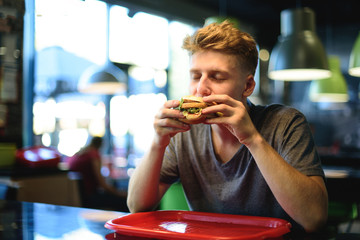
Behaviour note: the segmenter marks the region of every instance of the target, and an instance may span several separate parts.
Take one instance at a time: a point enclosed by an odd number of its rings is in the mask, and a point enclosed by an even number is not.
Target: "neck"
[[[231,143],[238,142],[237,138],[224,126],[222,125],[217,125],[213,124],[215,125],[211,125],[212,133],[212,137],[217,139],[221,139],[221,142]]]
[[[212,139],[214,150],[218,160],[223,163],[225,163],[229,161],[234,155],[238,150],[240,148],[241,144],[235,136],[227,129],[223,126],[215,125],[211,125],[212,131]]]

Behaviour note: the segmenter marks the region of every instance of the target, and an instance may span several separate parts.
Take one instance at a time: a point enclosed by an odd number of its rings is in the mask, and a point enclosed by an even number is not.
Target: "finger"
[[[179,100],[169,100],[165,102],[164,105],[165,108],[175,108],[179,106],[180,102]]]
[[[227,95],[213,94],[215,95],[211,95],[205,96],[203,97],[203,101],[205,102],[212,103],[210,102],[222,103],[226,101],[227,101],[228,97],[228,95]]]
[[[178,119],[165,118],[163,119],[157,119],[154,124],[154,125],[156,129],[160,128],[167,129],[171,131],[181,131],[185,130],[186,131],[190,129],[190,126],[187,124],[177,120]]]
[[[168,135],[169,136],[173,136],[180,132],[185,132],[191,130],[189,129],[183,129],[167,127],[168,128],[162,128],[156,129],[156,133],[160,136],[164,136]]]
[[[223,104],[229,105],[230,106],[234,107],[239,103],[237,103],[238,101],[234,99],[227,95],[208,95],[210,96],[203,97],[203,101],[210,103]]]
[[[165,128],[159,128],[155,129],[156,135],[162,137],[170,137],[170,138],[176,135],[177,133],[189,131],[190,129],[191,128],[187,129],[183,129],[177,128],[167,127]]]
[[[216,104],[218,105],[213,105],[205,108],[202,110],[202,114],[207,115],[216,113],[216,114],[220,116],[229,115],[229,114],[231,110],[233,108],[225,104]]]
[[[203,123],[206,124],[222,124],[224,120],[222,118],[221,120],[219,116],[218,118],[209,118],[205,119]]]
[[[155,117],[155,118],[162,119],[168,118],[179,119],[185,118],[185,117],[179,110],[170,108],[163,108],[159,110]]]

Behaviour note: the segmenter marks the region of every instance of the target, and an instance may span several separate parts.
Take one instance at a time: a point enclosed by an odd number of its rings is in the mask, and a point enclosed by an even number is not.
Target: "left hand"
[[[216,118],[206,119],[205,124],[217,124],[226,127],[239,141],[241,143],[245,145],[250,144],[252,136],[257,133],[257,131],[248,113],[246,106],[240,101],[234,99],[227,95],[210,95],[202,98],[206,102],[216,102],[218,105],[211,106],[204,109],[202,111],[203,114],[208,114],[213,113],[220,112],[224,115]]]

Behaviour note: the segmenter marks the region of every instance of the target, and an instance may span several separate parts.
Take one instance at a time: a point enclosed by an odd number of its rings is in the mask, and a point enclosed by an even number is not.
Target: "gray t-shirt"
[[[231,160],[223,164],[217,158],[213,148],[210,125],[199,124],[192,126],[190,132],[180,133],[173,137],[165,153],[161,173],[161,182],[172,183],[181,180],[190,209],[196,211],[274,217],[285,219],[291,222],[294,227],[299,227],[286,213],[276,200],[259,170],[255,161],[246,146],[241,146]],[[249,102],[250,108],[249,114],[255,126],[260,133],[275,150],[290,164],[304,174],[324,176],[319,157],[316,151],[311,132],[305,117],[298,110],[280,105],[256,106]]]

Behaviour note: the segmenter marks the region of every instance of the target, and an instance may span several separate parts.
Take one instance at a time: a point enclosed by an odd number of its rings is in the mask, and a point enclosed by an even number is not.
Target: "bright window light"
[[[128,102],[128,98],[125,96],[115,96],[111,99],[110,106],[110,125],[111,131],[114,136],[125,136],[127,133],[129,128],[130,122],[131,117],[129,117],[132,113],[132,108],[129,104]]]
[[[63,118],[67,118],[88,119],[95,119],[104,118],[105,116],[105,108],[104,104],[98,104],[95,106],[92,104],[88,102],[82,101],[76,101],[71,100],[67,101],[61,102],[56,105],[56,117],[60,119]]]
[[[77,152],[83,147],[86,145],[88,137],[88,131],[85,129],[69,129],[67,130],[61,130],[59,133],[59,140],[58,151],[62,154],[66,155],[67,156],[72,156]]]
[[[42,136],[41,140],[43,145],[49,147],[50,147],[51,143],[51,137],[49,133],[44,133]]]
[[[138,109],[129,114],[131,118],[129,129],[134,138],[134,147],[138,152],[143,153],[149,148],[154,134],[153,123],[155,115],[163,105],[167,98],[164,94],[143,94],[133,95],[129,97],[129,104],[131,107],[131,109]],[[146,103],[146,107],[144,107],[144,103]]]
[[[128,9],[117,6],[113,6],[110,11],[109,56],[110,60],[116,62],[133,64],[141,66],[151,67],[157,69],[167,69],[169,61],[168,21],[164,18],[141,12],[137,13],[131,18],[127,17]]]
[[[36,0],[35,3],[35,45],[37,52],[47,47],[58,46],[69,52],[73,53],[99,65],[105,63],[106,59],[106,3],[101,1],[91,0],[84,1],[74,0]]]
[[[114,62],[125,63],[131,63],[132,47],[132,39],[131,37],[132,27],[130,23],[131,19],[128,15],[128,9],[120,6],[112,6],[110,10],[109,41],[109,56],[110,60]]]
[[[195,30],[195,28],[189,25],[179,22],[174,21],[169,24],[169,34],[171,54],[171,65],[169,71],[169,99],[179,99],[183,96],[189,94],[189,82],[190,78],[189,71],[189,56],[187,52],[182,47],[183,40],[187,35],[191,35]]]
[[[35,102],[33,106],[33,113],[34,117],[33,122],[33,130],[35,134],[40,135],[40,134],[53,132],[55,131],[56,119],[55,117],[56,111],[55,112],[56,102],[52,99],[48,99],[47,101],[43,102]]]
[[[129,68],[129,75],[138,81],[148,81],[153,79],[155,74],[155,69],[154,69],[150,67],[141,67],[133,66]]]
[[[161,88],[165,87],[167,83],[167,72],[164,70],[159,70],[155,72],[154,77],[154,83],[156,87]]]
[[[195,28],[189,25],[178,22],[170,22],[165,18],[142,12],[133,13],[129,17],[129,9],[101,0],[35,0],[35,36],[34,103],[33,107],[34,117],[34,134],[40,137],[43,145],[57,147],[58,151],[67,156],[72,156],[86,144],[89,136],[104,136],[106,131],[106,109],[103,96],[91,96],[79,93],[77,89],[78,80],[84,70],[94,63],[100,66],[109,60],[129,71],[128,88],[126,94],[113,96],[110,101],[110,136],[115,155],[124,159],[120,165],[125,167],[129,158],[138,163],[151,143],[153,136],[153,126],[154,116],[167,99],[167,93],[172,100],[188,92],[188,56],[186,51],[181,48],[182,42],[185,36],[194,32]],[[109,17],[109,33],[106,25]],[[107,14],[107,6],[110,6],[109,16]]]
[[[101,137],[105,135],[105,130],[106,132],[105,125],[105,118],[94,118],[96,119],[91,119],[89,123],[88,128],[90,135],[95,136],[99,136]]]

